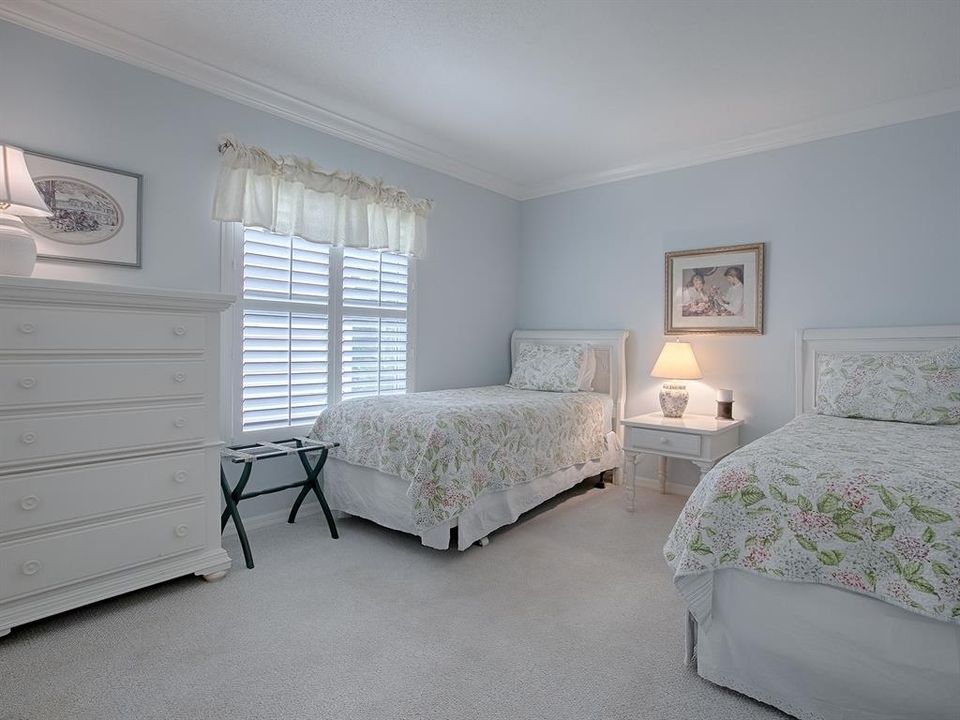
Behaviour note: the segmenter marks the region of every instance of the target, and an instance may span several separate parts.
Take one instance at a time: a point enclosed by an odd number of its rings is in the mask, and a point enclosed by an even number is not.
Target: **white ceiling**
[[[0,18],[11,20],[521,199],[960,109],[960,0],[431,0],[67,0],[47,1],[0,0]]]

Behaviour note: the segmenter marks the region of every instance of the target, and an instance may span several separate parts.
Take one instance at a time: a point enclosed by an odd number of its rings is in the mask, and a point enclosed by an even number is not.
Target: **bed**
[[[596,364],[591,391],[570,393],[544,392],[493,386],[350,400],[327,409],[314,425],[313,437],[335,437],[342,444],[328,459],[323,472],[324,493],[334,512],[361,517],[386,527],[418,536],[425,547],[448,550],[455,527],[456,547],[462,551],[547,500],[587,479],[611,471],[618,475],[623,462],[622,443],[619,434],[625,399],[625,331],[525,331],[517,330],[510,339],[513,359],[523,343],[556,346],[589,345]]]
[[[956,720],[960,715],[960,425],[924,425],[817,415],[815,399],[825,356],[861,352],[920,352],[943,347],[960,338],[960,326],[801,331],[797,340],[797,417],[784,427],[728,456],[707,474],[686,505],[664,549],[677,589],[688,605],[687,656],[702,677],[779,708],[803,720]]]

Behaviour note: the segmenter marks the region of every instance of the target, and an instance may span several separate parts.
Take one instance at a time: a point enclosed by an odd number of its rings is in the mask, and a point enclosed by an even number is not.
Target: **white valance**
[[[422,256],[426,249],[426,220],[432,205],[430,200],[412,198],[403,190],[352,174],[323,171],[310,161],[294,157],[274,157],[261,147],[245,147],[230,137],[221,141],[222,164],[214,202],[213,218],[222,221],[239,222],[248,227],[260,227],[279,234],[297,236],[308,241],[333,245],[384,250],[412,256]]]

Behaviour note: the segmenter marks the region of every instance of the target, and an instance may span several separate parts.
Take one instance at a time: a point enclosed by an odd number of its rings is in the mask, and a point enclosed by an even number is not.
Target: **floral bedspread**
[[[325,409],[318,418],[310,435],[317,438],[334,439],[341,444],[330,455],[350,463],[373,468],[409,482],[408,496],[414,501],[417,527],[425,531],[461,514],[480,495],[530,481],[545,474],[601,457],[606,449],[603,394],[582,392],[564,393],[517,390],[504,385],[347,400]]]
[[[734,568],[788,581],[828,584],[868,595],[933,618],[960,624],[960,426],[934,426],[805,415],[725,458],[712,469],[691,496],[664,546],[664,555],[674,571],[674,582],[700,622],[709,621],[713,569]]]

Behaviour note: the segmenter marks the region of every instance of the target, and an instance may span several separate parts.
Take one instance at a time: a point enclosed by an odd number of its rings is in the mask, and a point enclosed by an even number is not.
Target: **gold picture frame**
[[[763,334],[764,266],[764,243],[756,243],[671,252],[665,253],[665,312],[664,331],[666,335],[705,334]]]

